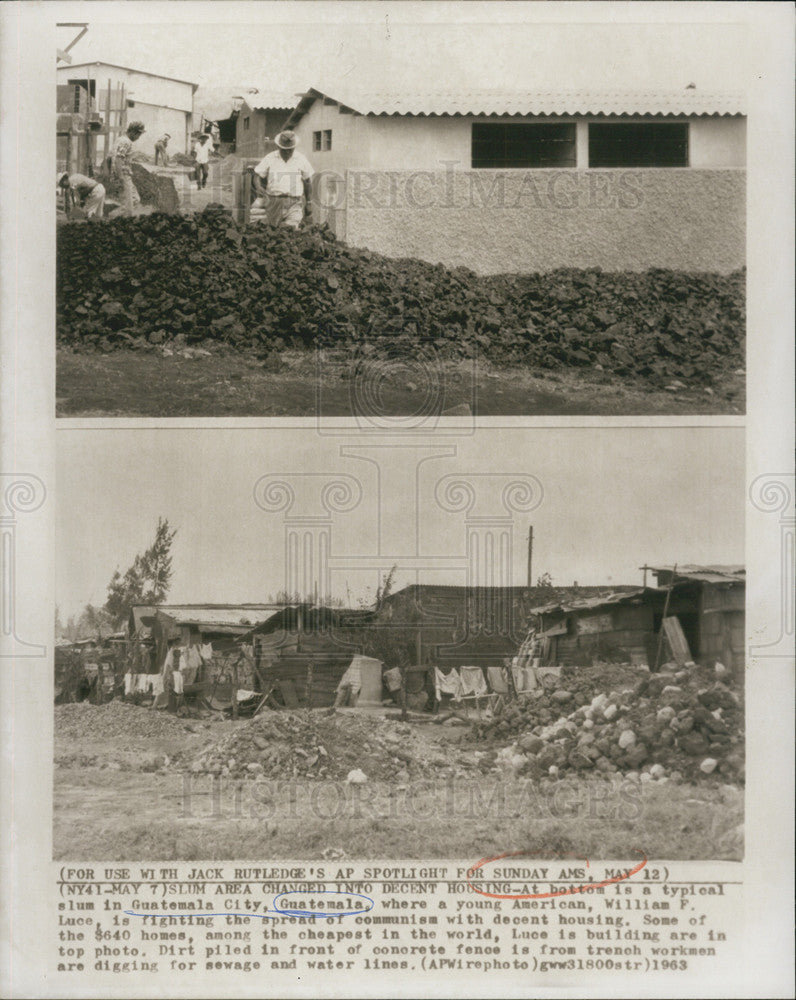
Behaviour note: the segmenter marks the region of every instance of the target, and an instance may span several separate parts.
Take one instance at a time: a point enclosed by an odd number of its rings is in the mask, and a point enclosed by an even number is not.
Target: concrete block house
[[[745,194],[746,120],[742,98],[687,89],[675,93],[495,92],[370,94],[309,89],[284,122],[300,136],[301,147],[319,173],[317,220],[327,222],[341,239],[395,256],[416,256],[451,266],[466,265],[482,273],[546,270],[569,266],[640,270],[657,267],[730,272],[745,262]]]

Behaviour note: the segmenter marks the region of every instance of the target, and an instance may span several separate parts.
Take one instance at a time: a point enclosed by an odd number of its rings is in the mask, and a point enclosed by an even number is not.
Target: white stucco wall
[[[128,121],[141,120],[148,130],[137,143],[137,148],[153,156],[155,141],[164,130],[171,134],[169,153],[188,152],[188,144],[190,121],[193,111],[193,90],[191,84],[99,63],[87,65],[57,67],[57,84],[65,84],[74,79],[95,81],[96,86],[95,105],[100,114],[105,114],[109,80],[113,91],[120,85],[124,86],[126,99],[135,103],[128,110]],[[103,141],[100,137],[100,149]]]
[[[695,168],[746,168],[746,119],[740,116],[735,117],[699,118],[692,120],[689,132],[689,166]]]
[[[453,169],[471,170],[471,135],[473,122],[495,122],[494,118],[472,116],[450,117],[376,116],[342,115],[337,106],[324,106],[317,100],[295,129],[302,137],[302,149],[312,157],[314,166],[342,172],[346,169],[421,170],[445,169],[445,161],[453,161]],[[742,116],[722,117],[665,118],[667,122],[689,122],[689,166],[707,169],[744,168],[746,156],[746,121]],[[576,130],[577,168],[588,169],[588,124],[618,120],[602,117],[572,117],[550,118],[511,116],[512,123],[575,123]],[[333,129],[333,149],[326,153],[312,153],[312,131]],[[647,122],[654,119],[628,116],[622,122]]]

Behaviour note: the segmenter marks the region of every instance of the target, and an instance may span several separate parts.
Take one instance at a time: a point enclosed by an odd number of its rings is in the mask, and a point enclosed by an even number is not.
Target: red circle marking
[[[644,852],[638,849],[633,849],[642,856],[643,860],[625,874],[608,879],[598,883],[590,882],[559,892],[519,894],[501,894],[488,892],[478,888],[471,883],[471,876],[484,866],[501,859],[520,856],[525,857],[534,857],[525,851],[507,852],[494,857],[481,860],[468,869],[466,879],[468,886],[474,891],[486,897],[498,899],[543,899],[560,897],[585,892],[623,881],[635,875],[645,867],[648,860]],[[588,859],[583,859],[588,867]]]

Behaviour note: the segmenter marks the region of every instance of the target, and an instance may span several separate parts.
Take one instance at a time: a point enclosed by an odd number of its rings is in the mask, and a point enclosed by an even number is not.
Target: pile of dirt
[[[114,700],[102,705],[95,705],[88,702],[80,702],[55,706],[54,734],[56,740],[71,741],[78,743],[111,740],[120,746],[130,744],[137,745],[153,740],[172,738],[186,732],[195,732],[196,725],[169,713],[140,708],[130,703]]]
[[[508,734],[519,733],[515,742],[499,751],[495,760],[522,774],[559,776],[565,772],[635,773],[645,780],[666,780],[671,777],[693,779],[716,773],[725,781],[742,782],[744,777],[744,721],[743,692],[734,688],[728,674],[695,667],[653,674],[638,668],[581,668],[563,669],[554,686],[542,688],[518,702],[510,703],[502,713],[479,728],[479,736],[491,741],[503,741]]]
[[[131,167],[133,180],[143,205],[152,206],[159,212],[171,214],[179,210],[179,199],[173,179],[166,175],[154,172],[139,162],[133,161]],[[123,202],[123,192],[121,180],[114,174],[108,171],[102,171],[97,174],[96,179],[104,185],[109,200],[119,205]],[[118,220],[107,220],[104,226],[118,225]]]
[[[195,342],[210,337],[242,349],[269,351],[320,344],[383,345],[390,350],[431,350],[440,357],[484,356],[498,363],[522,363],[544,368],[576,366],[642,378],[665,387],[682,388],[681,377],[703,384],[744,366],[744,272],[727,276],[654,270],[638,273],[605,273],[594,270],[561,270],[545,274],[480,277],[465,268],[450,269],[412,259],[397,260],[339,243],[326,228],[308,227],[297,232],[258,225],[240,227],[223,213],[207,211],[190,217],[161,215],[110,220],[101,226],[66,225],[59,228],[57,242],[58,341],[80,349],[144,346],[155,336],[160,343],[181,334]]]
[[[345,712],[330,714],[326,711],[295,713],[280,711],[264,713],[243,724],[216,743],[201,750],[187,763],[191,772],[242,778],[345,780],[352,771],[362,771],[367,780],[399,782],[428,775],[432,768],[437,776],[453,773],[460,775],[478,767],[482,754],[434,744],[423,737],[415,727],[376,717]]]

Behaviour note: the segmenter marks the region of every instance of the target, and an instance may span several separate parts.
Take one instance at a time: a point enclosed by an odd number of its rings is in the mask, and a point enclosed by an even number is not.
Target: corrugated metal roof
[[[137,630],[148,632],[148,627],[143,624],[142,618],[152,616],[159,610],[171,618],[179,625],[198,625],[206,627],[218,626],[224,628],[236,628],[247,629],[279,612],[285,606],[281,604],[260,604],[228,605],[199,604],[195,605],[137,605],[132,608],[132,616]]]
[[[731,565],[711,565],[707,566],[695,565],[678,565],[676,569],[676,579],[687,579],[710,583],[745,582],[745,566],[733,564]],[[674,572],[675,567],[670,566],[664,567],[648,567],[655,574]]]
[[[607,606],[636,602],[645,594],[646,590],[642,588],[634,591],[619,593],[611,593],[590,598],[576,599],[565,602],[555,602],[530,609],[530,614],[536,615],[557,612],[566,613],[584,610],[592,610]]]
[[[274,109],[287,110],[295,107],[301,96],[296,90],[276,90],[269,88],[248,88],[238,92],[252,110],[265,110]]]
[[[168,75],[153,72],[103,61],[102,60],[93,61],[78,63],[73,63],[58,67],[56,72],[64,73],[68,75],[72,74],[74,70],[82,68],[105,66],[115,69],[119,69],[141,75],[148,76],[179,83],[190,85],[195,92],[199,84],[179,78],[175,78]]]
[[[376,92],[364,93],[337,91],[333,94],[327,94],[313,88],[308,91],[291,116],[291,122],[299,121],[314,99],[326,97],[363,115],[406,115],[429,116],[472,115],[554,115],[558,116],[593,115],[652,115],[661,116],[716,115],[745,115],[745,100],[741,94],[706,93],[691,88],[675,92],[649,91],[503,91]]]

